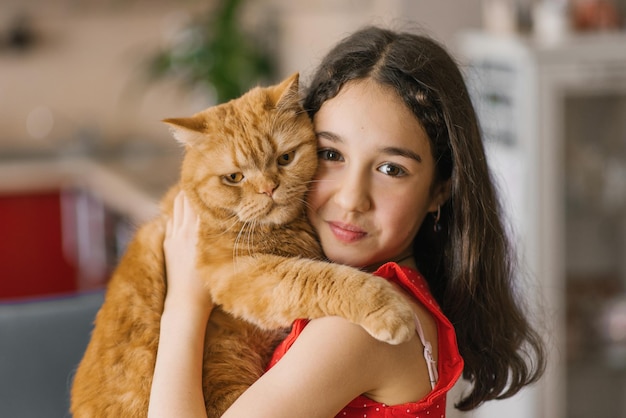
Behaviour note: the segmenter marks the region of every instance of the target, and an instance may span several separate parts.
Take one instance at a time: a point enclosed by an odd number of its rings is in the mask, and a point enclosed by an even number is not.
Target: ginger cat
[[[130,418],[146,416],[159,336],[160,320],[166,289],[163,243],[166,222],[172,211],[173,198],[180,189],[184,190],[200,219],[198,268],[202,269],[216,306],[207,327],[203,375],[203,386],[208,417],[217,417],[262,374],[274,348],[294,319],[338,315],[362,326],[375,338],[391,343],[406,341],[414,331],[412,310],[388,281],[352,268],[323,261],[323,253],[305,214],[305,194],[315,172],[317,163],[316,138],[311,121],[299,102],[298,73],[278,85],[264,88],[257,87],[236,100],[207,109],[189,118],[167,119],[174,135],[186,148],[179,182],[163,198],[161,215],[138,230],[109,283],[104,303],[97,315],[91,340],[75,375],[71,396],[71,411],[75,418],[100,417]]]

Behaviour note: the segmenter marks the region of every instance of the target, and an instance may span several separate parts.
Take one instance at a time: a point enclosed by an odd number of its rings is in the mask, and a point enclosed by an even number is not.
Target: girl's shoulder
[[[339,415],[347,417],[356,416],[388,416],[378,412],[391,409],[393,416],[414,416],[426,413],[426,416],[445,417],[446,395],[457,381],[462,372],[464,364],[458,349],[455,330],[451,323],[445,315],[432,295],[427,282],[421,273],[411,268],[392,263],[387,263],[379,268],[375,274],[397,284],[414,297],[432,316],[435,321],[437,329],[437,370],[439,378],[433,390],[417,402],[411,402],[392,406],[378,403],[364,396],[360,396],[353,400]]]

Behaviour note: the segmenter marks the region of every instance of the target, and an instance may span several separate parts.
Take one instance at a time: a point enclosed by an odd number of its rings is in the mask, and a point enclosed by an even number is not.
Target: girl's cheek
[[[315,213],[320,206],[321,198],[321,191],[319,186],[315,186],[307,193],[307,208],[310,213]]]
[[[319,202],[322,198],[322,196],[327,193],[328,186],[331,184],[331,180],[327,169],[326,171],[322,165],[318,170],[312,182],[312,184],[307,195],[307,200],[310,205],[314,202]]]

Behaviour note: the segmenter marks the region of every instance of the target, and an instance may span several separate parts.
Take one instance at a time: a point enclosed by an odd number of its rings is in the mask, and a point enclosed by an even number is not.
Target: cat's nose
[[[271,182],[273,183],[267,183],[263,185],[259,188],[259,193],[265,194],[269,196],[270,197],[272,197],[274,192],[278,187],[279,183],[275,183]]]

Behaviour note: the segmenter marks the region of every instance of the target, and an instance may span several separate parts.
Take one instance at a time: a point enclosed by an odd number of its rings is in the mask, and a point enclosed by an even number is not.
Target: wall
[[[271,2],[280,6],[281,16],[280,26],[283,33],[281,67],[287,72],[299,70],[307,74],[313,70],[325,52],[342,37],[365,24],[378,24],[398,29],[423,30],[445,44],[454,52],[457,33],[461,30],[481,27],[481,15],[480,0],[472,0],[460,2],[453,0],[429,0],[421,1],[399,0],[348,0],[340,1],[324,0],[316,2],[275,0]]]
[[[163,4],[153,8],[86,6],[76,7],[76,3],[57,0],[33,2],[22,7],[3,7],[1,32],[7,33],[11,21],[17,13],[28,12],[36,37],[32,49],[21,52],[4,48],[0,50],[0,151],[9,148],[24,150],[48,150],[72,145],[78,137],[85,141],[123,141],[137,136],[156,139],[167,137],[167,130],[158,122],[162,117],[187,114],[194,102],[175,87],[164,83],[147,85],[143,69],[144,62],[164,40],[169,21],[176,9]]]

